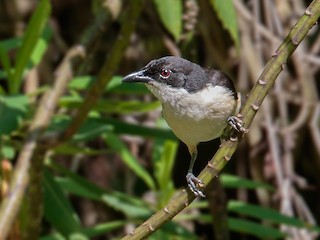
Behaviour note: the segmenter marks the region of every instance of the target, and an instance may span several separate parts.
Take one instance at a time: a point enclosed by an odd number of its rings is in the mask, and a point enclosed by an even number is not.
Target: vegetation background
[[[165,206],[177,189],[184,188],[189,159],[186,147],[176,139],[161,117],[161,106],[143,85],[121,85],[122,76],[142,67],[151,60],[166,55],[181,56],[206,67],[221,69],[232,78],[244,101],[266,63],[305,10],[310,1],[294,0],[236,0],[154,0],[150,1],[106,0],[51,0],[1,0],[0,5],[0,143],[1,176],[0,239],[70,239],[118,239],[130,233],[153,213]],[[315,239],[319,236],[320,206],[320,127],[320,40],[319,27],[315,26],[290,59],[259,111],[245,138],[221,175],[207,188],[207,199],[199,199],[168,223],[151,235],[149,239]],[[204,168],[220,145],[219,140],[200,144],[196,172]]]

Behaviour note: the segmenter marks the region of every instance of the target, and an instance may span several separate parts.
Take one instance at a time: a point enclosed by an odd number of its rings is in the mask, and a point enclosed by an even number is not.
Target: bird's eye
[[[171,73],[172,72],[168,69],[161,69],[160,76],[165,79],[169,77]]]

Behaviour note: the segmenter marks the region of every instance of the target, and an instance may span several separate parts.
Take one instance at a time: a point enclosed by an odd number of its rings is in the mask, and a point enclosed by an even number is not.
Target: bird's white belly
[[[162,103],[163,109],[163,115],[169,125],[176,136],[186,144],[189,146],[195,146],[200,142],[205,142],[220,137],[227,124],[227,118],[235,113],[236,101],[233,96],[231,91],[221,86],[208,87],[196,93],[189,93],[183,89],[176,89],[164,84],[154,83],[152,84],[147,84],[147,86]]]
[[[230,112],[220,112],[208,114],[202,118],[197,117],[189,114],[183,111],[173,111],[173,107],[163,104],[163,113],[164,117],[174,133],[181,141],[188,145],[196,145],[200,142],[205,142],[217,138],[221,136],[224,130],[227,125],[227,118],[234,113]]]

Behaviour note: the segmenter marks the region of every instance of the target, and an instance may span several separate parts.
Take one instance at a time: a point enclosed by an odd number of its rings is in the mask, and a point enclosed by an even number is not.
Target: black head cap
[[[176,88],[183,88],[190,92],[195,92],[203,88],[206,83],[206,78],[205,71],[198,65],[180,57],[169,56],[154,60],[150,61],[143,69],[137,72],[127,75],[123,80],[123,82],[142,82],[147,83],[153,81],[161,82]]]

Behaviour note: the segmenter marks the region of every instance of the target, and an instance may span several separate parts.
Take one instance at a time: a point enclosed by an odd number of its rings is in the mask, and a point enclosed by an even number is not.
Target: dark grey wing
[[[209,83],[210,83],[215,86],[222,86],[228,88],[232,93],[236,100],[237,98],[237,93],[234,86],[233,82],[229,76],[221,71],[217,70],[210,69],[206,69],[207,73],[209,77]]]

